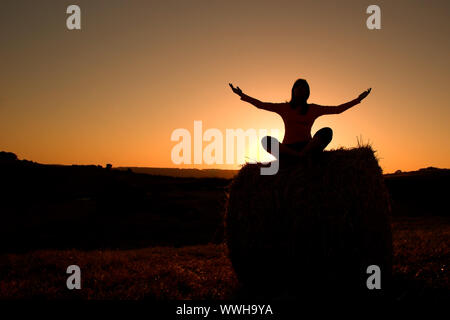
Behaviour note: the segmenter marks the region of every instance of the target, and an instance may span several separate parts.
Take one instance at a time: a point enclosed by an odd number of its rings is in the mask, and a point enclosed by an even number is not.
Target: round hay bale
[[[232,264],[240,281],[246,289],[256,292],[261,296],[299,296],[329,293],[355,293],[368,292],[366,281],[370,275],[366,273],[368,265],[378,265],[381,270],[382,289],[386,289],[391,275],[392,263],[392,240],[389,221],[390,208],[389,198],[380,167],[372,149],[368,146],[351,149],[342,149],[324,152],[313,160],[308,158],[281,167],[276,175],[266,176],[260,174],[261,164],[246,164],[231,183],[225,219],[226,239]]]

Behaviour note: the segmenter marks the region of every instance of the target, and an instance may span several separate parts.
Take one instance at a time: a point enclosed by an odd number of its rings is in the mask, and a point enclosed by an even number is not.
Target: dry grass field
[[[181,299],[197,299],[218,300],[235,298],[240,287],[226,254],[226,247],[219,243],[178,248],[168,247],[156,247],[132,250],[95,250],[91,251],[71,250],[40,250],[22,254],[5,254],[1,256],[0,289],[0,299],[120,299],[133,300],[148,299],[152,300]],[[395,218],[392,223],[394,243],[394,274],[396,281],[393,298],[403,300],[422,298],[443,298],[448,297],[450,285],[450,219],[441,217],[428,217],[426,218]],[[66,267],[72,264],[80,265],[82,273],[82,289],[69,291],[66,287]]]

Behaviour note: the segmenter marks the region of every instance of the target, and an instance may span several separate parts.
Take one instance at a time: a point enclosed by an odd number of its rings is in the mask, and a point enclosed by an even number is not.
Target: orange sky
[[[67,31],[65,8],[74,1],[42,1],[2,0],[0,4],[0,32],[2,43],[0,54],[0,150],[14,152],[21,158],[43,163],[78,164],[111,164],[119,166],[177,167],[171,160],[171,150],[176,143],[169,140],[172,132],[179,127],[193,131],[193,120],[202,120],[204,129],[249,128],[284,128],[279,115],[255,108],[239,100],[228,87],[228,81],[240,86],[245,93],[265,101],[281,102],[289,99],[293,82],[299,77],[307,79],[311,87],[310,102],[327,105],[336,105],[352,99],[368,87],[373,87],[372,94],[361,104],[343,114],[324,116],[316,121],[312,133],[324,126],[333,127],[335,137],[328,148],[356,146],[359,135],[374,146],[384,171],[411,170],[429,166],[450,168],[450,141],[449,36],[450,1],[375,1],[381,8],[382,30],[368,30],[365,24],[367,3],[363,1],[335,1],[100,1],[75,1],[82,9],[82,31]],[[230,168],[225,165],[198,165],[199,168]]]

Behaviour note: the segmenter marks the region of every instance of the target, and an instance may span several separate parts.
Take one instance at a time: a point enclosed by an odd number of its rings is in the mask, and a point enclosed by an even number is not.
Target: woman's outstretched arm
[[[369,89],[360,94],[357,98],[346,103],[336,106],[325,106],[315,105],[317,109],[321,115],[332,114],[337,114],[341,113],[354,106],[358,104],[364,99],[365,99],[370,92],[371,92],[371,88],[369,88]]]
[[[230,82],[229,85],[234,93],[241,97],[241,100],[249,103],[260,109],[262,109],[270,111],[276,111],[277,103],[273,103],[263,102],[259,100],[249,96],[243,93],[241,89],[238,87],[234,87]]]

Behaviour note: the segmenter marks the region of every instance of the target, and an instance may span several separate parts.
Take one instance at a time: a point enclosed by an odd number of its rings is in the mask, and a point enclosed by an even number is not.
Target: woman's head
[[[290,103],[292,108],[296,108],[300,106],[301,108],[301,112],[302,114],[306,114],[308,108],[307,101],[309,97],[310,93],[310,89],[308,84],[306,80],[302,79],[297,79],[299,80],[296,80],[292,88],[292,92],[291,99]]]

